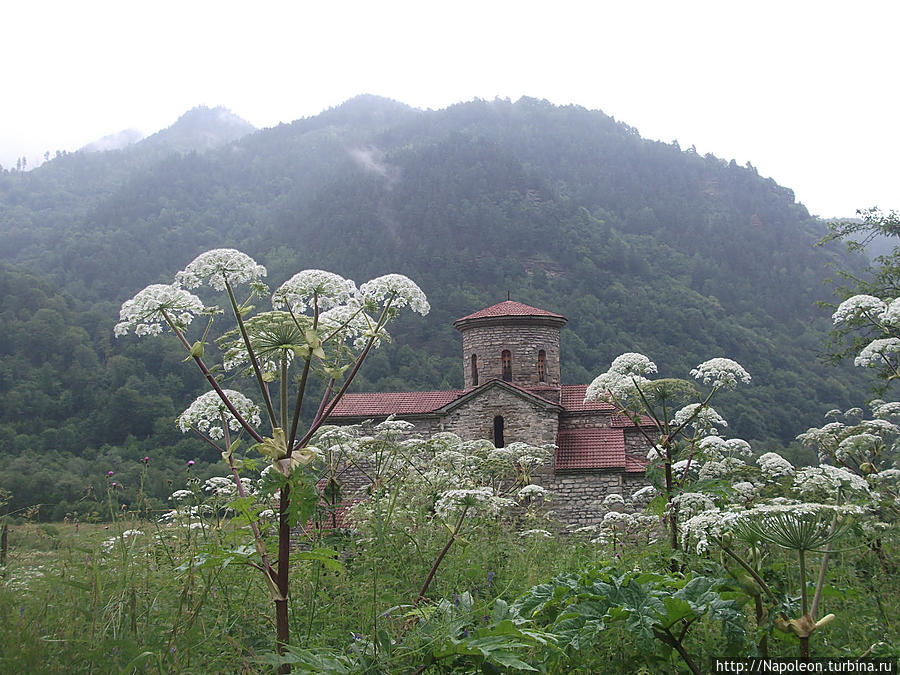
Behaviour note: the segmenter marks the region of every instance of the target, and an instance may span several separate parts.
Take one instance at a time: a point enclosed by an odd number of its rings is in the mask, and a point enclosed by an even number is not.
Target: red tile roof
[[[629,456],[625,456],[625,471],[629,473],[643,473],[649,463],[649,461],[645,459],[641,459]]]
[[[611,411],[615,409],[610,403],[593,401],[585,403],[584,401],[586,390],[588,385],[562,385],[561,390],[561,405],[568,411],[572,412],[595,411]]]
[[[624,433],[622,429],[606,428],[591,428],[587,429],[561,430],[558,435],[555,463],[555,470],[625,468],[626,463]]]
[[[507,300],[483,309],[459,319],[454,323],[471,319],[498,317],[507,316],[529,316],[548,317],[565,320],[563,316],[558,314],[523,304],[515,301]]]
[[[573,413],[599,411],[611,412],[615,410],[614,406],[605,402],[595,401],[583,402],[588,385],[562,385],[561,390],[561,405],[569,412]],[[614,414],[610,419],[611,426],[618,427],[633,427],[634,425],[631,419],[621,414]],[[647,416],[642,416],[642,426],[653,426],[653,420]]]
[[[345,394],[331,413],[330,417],[359,417],[392,415],[412,415],[429,413],[455,400],[467,392],[467,390],[443,390],[445,391],[352,393]]]

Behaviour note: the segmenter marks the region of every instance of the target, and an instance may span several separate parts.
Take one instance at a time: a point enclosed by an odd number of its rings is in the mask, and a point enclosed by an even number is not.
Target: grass
[[[8,560],[0,585],[0,673],[269,673],[263,657],[273,652],[272,603],[260,575],[232,553],[248,538],[242,530],[232,526],[176,529],[173,534],[148,521],[124,520],[111,525],[28,523],[10,527]],[[394,532],[378,547],[343,536],[310,544],[338,549],[341,571],[333,571],[298,552],[292,562],[291,631],[293,645],[342,653],[364,652],[385,633],[394,645],[380,672],[411,672],[426,660],[441,630],[455,631],[453,623],[429,624],[428,632],[410,618],[410,605],[448,533],[437,530],[413,534]],[[521,593],[563,571],[576,571],[597,564],[607,555],[580,539],[521,538],[500,528],[483,525],[468,533],[466,543],[452,547],[428,593],[433,609],[442,598],[455,607],[464,594],[473,601],[467,626],[485,625],[498,599],[511,604]],[[900,580],[895,572],[900,561],[896,543],[888,543],[880,558],[866,547],[851,548],[835,556],[829,572],[825,609],[839,619],[814,636],[814,655],[892,654],[900,642]],[[583,672],[614,667],[621,673],[661,672],[659,662],[647,658],[633,638],[618,627],[599,633],[592,648],[546,660],[549,672]],[[625,549],[619,568],[659,570],[665,559],[664,550],[651,546]],[[689,645],[697,654],[717,655],[722,643],[714,625],[697,625]],[[796,640],[772,640],[772,655],[796,655]],[[790,568],[790,557],[769,559],[769,569]],[[697,564],[721,570],[712,557]],[[535,653],[522,648],[526,662]],[[665,667],[678,668],[677,657]],[[122,536],[131,529],[142,534]]]

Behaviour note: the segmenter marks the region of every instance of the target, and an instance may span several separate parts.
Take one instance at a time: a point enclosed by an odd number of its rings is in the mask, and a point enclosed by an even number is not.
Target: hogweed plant
[[[760,629],[759,654],[767,655],[767,628],[773,627],[799,639],[801,657],[809,657],[809,639],[813,632],[834,620],[832,613],[817,619],[820,602],[823,596],[826,573],[834,541],[844,534],[853,522],[867,516],[871,495],[865,480],[842,468],[826,465],[796,469],[775,453],[766,453],[756,460],[761,469],[751,492],[744,498],[738,490],[732,494],[732,499],[722,504],[714,504],[683,521],[680,525],[685,542],[692,541],[698,554],[704,554],[713,543],[739,568],[733,573],[745,592],[754,599],[757,623]],[[791,617],[791,598],[780,597],[763,578],[764,548],[767,544],[793,553],[797,555],[796,581],[800,595],[799,616]],[[808,592],[808,569],[811,555],[820,554],[815,589],[810,599]],[[797,498],[778,497],[764,498],[763,493],[784,494],[785,489]]]
[[[206,379],[214,394],[183,413],[180,424],[204,434],[208,441],[222,440],[219,448],[240,494],[241,445],[241,438],[229,439],[230,431],[245,433],[254,443],[249,450],[261,456],[273,469],[269,474],[278,496],[277,550],[273,561],[260,534],[254,533],[259,558],[253,562],[264,577],[275,606],[277,648],[280,654],[290,641],[288,607],[291,529],[313,512],[319,497],[307,466],[320,456],[309,443],[351,384],[370,351],[389,338],[384,327],[405,307],[425,316],[430,309],[424,294],[409,278],[391,273],[360,285],[323,270],[307,270],[294,275],[271,294],[272,310],[255,312],[254,301],[269,292],[262,280],[267,270],[245,254],[233,249],[217,249],[201,254],[176,275],[173,285],[151,284],[122,305],[116,337],[132,332],[139,336],[173,333]],[[204,302],[188,290],[206,286],[225,295],[225,304],[236,325],[218,341],[224,355],[222,365],[210,366],[207,362],[207,338],[213,321],[225,312]],[[223,388],[219,380],[228,370],[255,381],[262,403],[257,418],[239,397]],[[301,429],[301,412],[311,375],[325,379],[324,391],[311,422]],[[202,317],[207,322],[201,335],[193,340],[187,336],[195,319]],[[217,412],[222,434],[217,438],[219,426],[213,421]],[[244,296],[238,297],[240,287],[248,288]]]
[[[530,474],[551,456],[553,447],[514,442],[501,449],[486,440],[465,441],[453,433],[443,432],[426,439],[412,435],[413,425],[404,421],[389,419],[382,422],[340,427],[322,427],[312,440],[326,459],[328,482],[333,481],[347,502],[354,504],[348,517],[358,535],[355,543],[371,562],[370,578],[372,603],[368,642],[372,658],[388,659],[388,652],[397,650],[413,626],[427,626],[434,616],[434,606],[425,604],[429,591],[441,565],[455,543],[466,546],[466,533],[478,526],[497,527],[499,523],[525,530],[529,536],[544,536],[543,529],[530,527],[538,522],[540,508],[552,495],[542,487],[531,483]],[[395,559],[414,558],[431,566],[416,586],[418,592],[405,604],[383,611],[377,601],[382,564],[389,551]],[[406,621],[394,646],[380,625],[401,610]],[[343,461],[347,463],[363,486],[355,494],[349,491],[349,480],[340,481]],[[291,649],[292,656],[296,658],[310,653]]]
[[[711,436],[718,440],[718,431],[728,423],[709,405],[716,392],[750,382],[750,375],[738,364],[730,359],[716,358],[704,362],[690,372],[693,377],[709,387],[709,391],[703,396],[691,381],[671,378],[652,380],[646,376],[657,373],[657,365],[642,353],[625,353],[616,358],[606,372],[598,376],[587,388],[585,401],[602,401],[613,405],[619,413],[630,418],[652,449],[649,454],[651,477],[654,468],[663,470],[661,489],[665,504],[665,516],[672,549],[679,549],[678,510],[686,507],[679,495],[692,477],[703,452],[725,459],[722,449],[728,454],[749,454],[749,445],[742,441],[733,441],[731,447],[704,446],[704,440]],[[673,558],[673,571],[678,565]]]

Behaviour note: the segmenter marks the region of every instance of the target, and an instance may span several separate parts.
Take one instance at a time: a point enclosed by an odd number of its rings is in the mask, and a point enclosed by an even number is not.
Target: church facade
[[[597,502],[613,492],[626,497],[647,484],[644,475],[649,444],[635,424],[606,403],[584,402],[587,384],[562,385],[560,365],[560,331],[568,320],[559,314],[507,300],[456,320],[453,325],[461,333],[464,388],[456,390],[346,394],[329,416],[331,423],[348,424],[369,420],[381,421],[391,415],[414,424],[417,432],[425,436],[446,430],[466,439],[490,439],[498,448],[517,440],[535,445],[552,444],[556,448],[551,462],[536,473],[533,481],[554,492],[552,509],[561,521],[579,525],[594,524],[602,514]]]

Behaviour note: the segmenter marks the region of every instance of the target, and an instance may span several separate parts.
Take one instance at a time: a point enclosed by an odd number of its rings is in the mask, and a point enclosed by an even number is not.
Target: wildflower
[[[686,492],[675,496],[672,500],[672,504],[677,507],[680,518],[687,519],[704,511],[713,510],[715,506],[709,497],[701,493],[691,492]]]
[[[616,493],[612,493],[603,498],[602,504],[607,507],[616,506],[625,504],[624,500],[621,494]]]
[[[383,325],[375,334],[376,323],[371,317],[359,308],[352,305],[341,305],[330,309],[322,313],[319,318],[322,333],[327,333],[326,337],[336,333],[347,343],[352,343],[353,347],[357,349],[362,348],[370,338],[375,337],[373,345],[377,348],[384,341],[390,341],[390,335]]]
[[[804,467],[797,470],[794,480],[794,488],[804,497],[811,495],[826,495],[831,496],[836,494],[839,489],[869,495],[869,486],[863,478],[843,468],[829,465],[821,465],[817,467]]]
[[[257,264],[250,256],[234,249],[223,248],[210,250],[197,256],[186,268],[176,274],[176,279],[188,288],[194,288],[199,286],[206,280],[213,289],[221,291],[226,289],[226,281],[232,285],[248,282],[266,276],[266,267]]]
[[[534,500],[539,499],[545,499],[550,496],[550,492],[541,486],[535,484],[531,484],[525,486],[518,491],[516,496],[519,501],[522,501],[528,499]]]
[[[631,496],[632,503],[639,505],[647,505],[657,494],[656,488],[651,485],[648,485],[634,492]]]
[[[732,484],[731,487],[738,501],[745,502],[753,500],[758,495],[758,487],[747,481],[741,481]]]
[[[194,466],[195,463],[194,460],[188,460],[187,464],[189,468],[190,467]]]
[[[548,531],[543,529],[530,529],[520,533],[520,538],[533,537],[551,538],[552,534]]]
[[[741,460],[733,457],[728,457],[718,461],[711,461],[706,463],[700,468],[698,476],[701,480],[707,480],[726,477],[745,466]]]
[[[111,470],[107,472],[107,476],[111,477],[115,473]]]
[[[672,425],[679,427],[687,423],[690,419],[690,425],[697,429],[702,429],[707,430],[714,434],[717,430],[717,426],[727,426],[727,422],[710,406],[703,406],[699,403],[693,403],[685,406],[675,413]]]
[[[657,372],[657,365],[646,356],[641,353],[625,353],[615,358],[611,364],[608,372],[615,373],[626,376],[635,375],[640,376]]]
[[[836,450],[834,456],[840,462],[844,462],[849,459],[853,459],[859,462],[868,461],[872,456],[876,448],[882,443],[882,439],[875,435],[868,433],[859,433],[847,437],[841,441]]]
[[[661,460],[666,457],[666,452],[664,448],[660,445],[656,445],[650,449],[646,458],[651,461]]]
[[[336,274],[322,270],[312,269],[299,272],[281,285],[272,295],[272,304],[275,309],[286,307],[295,313],[301,313],[316,306],[320,312],[348,303],[358,292],[355,283]]]
[[[756,461],[764,475],[770,480],[776,480],[782,476],[793,475],[795,470],[792,464],[777,453],[771,452],[761,455]]]
[[[886,309],[885,303],[879,298],[869,295],[856,295],[842,302],[832,316],[833,323],[836,325],[848,321],[861,318],[866,318],[874,322],[878,321],[884,313]]]
[[[876,417],[881,418],[900,416],[900,402],[885,402],[881,400],[876,400],[871,403],[872,410]]]
[[[440,517],[445,519],[463,509],[481,512],[487,515],[497,516],[502,509],[514,504],[512,500],[496,496],[492,488],[486,487],[473,489],[467,489],[449,490],[442,493],[435,505],[435,513]]]
[[[882,324],[895,328],[900,327],[900,297],[891,301],[887,306],[885,310],[881,315],[880,320]]]
[[[161,334],[171,320],[179,330],[190,324],[194,317],[206,311],[202,301],[196,296],[174,285],[153,284],[140,291],[131,299],[123,303],[120,312],[120,320],[113,329],[116,337],[126,335],[131,328],[137,336]]]
[[[865,347],[854,360],[854,365],[860,367],[877,366],[887,362],[889,354],[900,352],[900,339],[893,337],[874,340]]]
[[[414,311],[424,316],[430,311],[430,306],[425,295],[419,287],[407,277],[399,274],[388,274],[364,283],[359,289],[359,295],[364,298],[367,302],[371,301],[379,304],[386,299],[392,299],[392,306],[397,308],[408,306]]]
[[[227,422],[229,428],[234,431],[241,431],[241,425],[215,391],[209,391],[195,399],[191,404],[177,419],[177,423],[182,432],[186,432],[192,429],[196,429],[214,439],[220,439],[224,437],[223,423]],[[227,388],[224,393],[237,411],[251,425],[260,425],[260,409],[248,398],[239,392]]]
[[[739,383],[749,383],[751,378],[744,368],[734,361],[726,358],[713,358],[702,363],[692,370],[690,374],[697,379],[716,388],[734,388]]]

